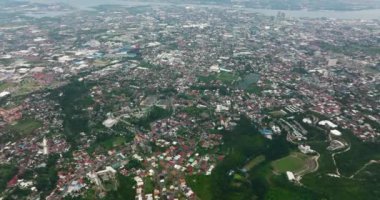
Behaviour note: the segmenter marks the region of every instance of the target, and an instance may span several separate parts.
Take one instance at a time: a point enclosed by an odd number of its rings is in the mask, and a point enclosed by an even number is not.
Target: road
[[[356,175],[362,171],[367,167],[370,165],[375,164],[380,164],[380,160],[370,160],[370,161],[363,166],[363,167],[358,170],[352,175],[348,178],[353,179]]]
[[[350,146],[346,149],[342,151],[334,153],[331,155],[332,157],[333,162],[335,167],[336,167],[336,175],[341,176],[339,169],[336,163],[335,156],[336,155],[347,152],[348,151],[351,149],[351,145],[348,145]]]

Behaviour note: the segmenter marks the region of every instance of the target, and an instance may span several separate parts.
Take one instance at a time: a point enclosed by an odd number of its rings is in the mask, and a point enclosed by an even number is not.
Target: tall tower
[[[49,153],[48,145],[46,137],[44,137],[43,140],[43,146],[42,144],[43,148],[43,153],[44,155],[48,155]]]

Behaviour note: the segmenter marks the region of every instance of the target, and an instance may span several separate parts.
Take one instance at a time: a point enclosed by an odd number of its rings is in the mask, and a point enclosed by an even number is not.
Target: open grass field
[[[113,137],[109,139],[108,139],[101,143],[101,147],[102,145],[105,149],[109,150],[119,146],[125,143],[125,138],[121,137]]]
[[[239,76],[234,75],[233,73],[226,72],[222,72],[218,74],[217,79],[223,82],[223,83],[230,84],[235,81],[238,80]]]
[[[30,134],[35,130],[41,127],[42,125],[43,124],[39,121],[34,119],[25,119],[23,120],[22,120],[13,125],[10,126],[10,129],[15,132],[21,135],[26,135]]]
[[[18,96],[19,95],[24,95],[37,90],[41,87],[40,86],[37,81],[36,81],[32,79],[27,79],[29,80],[25,80],[18,84],[18,89],[16,93],[14,95]]]
[[[259,156],[258,156],[253,159],[246,164],[243,168],[244,170],[249,171],[254,167],[259,164],[265,161],[266,157],[265,159],[265,156],[261,155]]]
[[[0,82],[0,92],[1,92],[10,88],[14,87],[15,84],[13,83],[4,82]]]
[[[287,171],[297,172],[303,170],[305,167],[306,163],[309,158],[309,157],[301,153],[292,153],[290,155],[280,159],[276,160],[272,162],[272,166],[276,172],[283,173]]]
[[[238,80],[239,78],[239,76],[229,72],[220,72],[222,73],[215,74],[208,76],[202,76],[198,77],[199,81],[207,83],[210,83],[212,81],[218,80],[224,83],[225,84],[231,84]]]
[[[0,82],[0,92],[8,90],[12,88],[12,89],[16,88],[16,91],[12,94],[16,96],[21,95],[23,95],[39,89],[40,87],[40,86],[37,81],[36,81],[33,79],[27,79],[19,83],[4,82]]]
[[[245,91],[252,94],[257,94],[257,95],[261,94],[261,93],[263,89],[260,87],[255,83],[254,83],[250,85],[249,85]]]
[[[145,178],[144,181],[144,193],[146,194],[153,193],[154,191],[154,184],[152,180],[150,179],[152,178]]]

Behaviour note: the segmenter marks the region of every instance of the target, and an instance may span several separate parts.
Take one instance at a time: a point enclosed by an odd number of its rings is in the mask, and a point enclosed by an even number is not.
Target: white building
[[[105,127],[110,128],[115,125],[118,121],[118,120],[111,118],[109,118],[102,123]]]
[[[107,166],[105,170],[103,170],[96,172],[91,172],[87,173],[87,177],[94,183],[98,186],[104,189],[103,184],[101,184],[105,181],[109,181],[112,180],[114,184],[114,186],[115,188],[117,184],[116,177],[116,170],[109,166]]]
[[[337,128],[338,126],[332,122],[327,120],[322,120],[324,121],[320,121],[318,124],[322,126],[327,126],[331,128]]]
[[[0,93],[0,98],[5,97],[11,94],[9,93],[11,92],[5,91],[1,92]]]
[[[43,149],[43,153],[44,155],[48,155],[49,154],[49,150],[47,140],[45,136],[43,139],[43,145],[42,143]]]
[[[217,65],[212,65],[209,69],[210,72],[215,72],[219,73],[220,71],[220,69],[218,65],[216,64]]]
[[[329,67],[336,66],[338,61],[338,59],[329,59],[328,61],[328,65]]]
[[[301,152],[305,154],[314,153],[315,151],[311,149],[312,148],[308,145],[304,145],[302,144],[298,146],[298,147]]]
[[[335,136],[340,136],[343,134],[339,131],[334,129],[335,130],[331,130],[330,133],[331,134]]]
[[[296,181],[295,174],[294,176],[293,172],[287,171],[286,174],[289,181]]]

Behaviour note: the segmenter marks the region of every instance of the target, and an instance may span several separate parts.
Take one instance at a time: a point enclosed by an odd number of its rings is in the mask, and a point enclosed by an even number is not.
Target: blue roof
[[[266,135],[272,135],[273,134],[272,130],[265,128],[263,129],[261,129],[260,132],[261,134]]]

